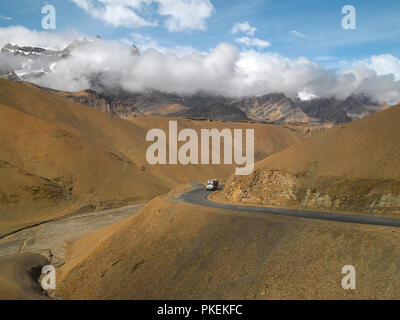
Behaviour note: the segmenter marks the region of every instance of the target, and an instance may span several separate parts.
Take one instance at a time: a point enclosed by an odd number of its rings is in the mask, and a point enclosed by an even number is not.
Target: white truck
[[[217,190],[219,185],[219,181],[216,179],[212,179],[214,180],[208,180],[207,185],[207,190],[209,191],[213,191]]]

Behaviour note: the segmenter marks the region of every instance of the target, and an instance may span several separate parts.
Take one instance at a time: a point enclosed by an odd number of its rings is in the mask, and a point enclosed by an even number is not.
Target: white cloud
[[[253,36],[255,33],[257,29],[257,28],[250,26],[249,22],[247,21],[243,21],[245,22],[237,23],[235,24],[231,30],[233,34],[235,34],[241,32],[247,35],[248,36]]]
[[[206,19],[210,17],[214,12],[214,8],[209,0],[156,0],[159,4],[159,14],[163,16],[167,16],[166,26],[168,30],[172,32],[186,30],[206,30]]]
[[[194,49],[165,48],[154,42],[161,51],[150,49],[145,50],[140,57],[132,55],[129,47],[114,41],[97,40],[93,41],[82,41],[73,47],[69,57],[51,65],[53,71],[40,78],[32,79],[37,84],[62,90],[79,90],[91,87],[91,82],[94,78],[103,86],[119,86],[128,91],[135,92],[150,89],[181,94],[191,94],[201,91],[231,96],[261,95],[273,92],[282,92],[291,97],[296,97],[300,93],[309,96],[345,98],[355,92],[362,92],[379,100],[383,100],[391,104],[400,103],[400,59],[389,54],[373,56],[344,66],[338,70],[328,69],[318,63],[303,57],[296,59],[290,59],[277,53],[248,50],[240,52],[237,47],[226,43],[221,43],[209,52],[200,52]],[[0,28],[0,46],[10,42],[22,45],[52,47],[64,47],[74,35],[60,35],[55,33],[31,31],[22,27],[12,27],[8,28]],[[154,40],[142,35],[143,45]],[[4,60],[5,55],[0,55],[0,62],[9,62]],[[20,63],[21,57],[15,63]],[[141,38],[136,34],[136,39]]]
[[[233,27],[231,31],[233,34],[242,33],[246,34],[246,36],[237,38],[235,40],[236,43],[242,46],[253,47],[255,47],[259,49],[263,49],[268,47],[272,45],[271,44],[270,42],[253,37],[257,29],[249,25],[248,21],[245,21],[240,23],[236,23]]]
[[[151,89],[182,94],[190,94],[202,90],[215,93],[220,92],[229,92],[231,80],[235,72],[235,62],[239,57],[239,51],[231,45],[223,43],[219,45],[208,54],[194,53],[192,55],[180,57],[172,54],[164,55],[155,50],[147,50],[142,55],[134,64],[131,63],[121,82],[122,86],[127,90],[139,91]]]
[[[374,55],[370,58],[361,62],[363,64],[368,68],[374,70],[378,76],[384,75],[388,75],[392,74],[394,76],[395,80],[400,81],[400,59],[389,54],[383,54],[381,55]]]
[[[241,45],[244,45],[250,47],[256,47],[262,49],[271,46],[271,43],[267,41],[266,41],[256,38],[243,37],[235,39],[235,42]]]
[[[158,5],[157,15],[161,18],[165,18],[164,24],[169,31],[198,30],[206,30],[206,20],[214,13],[214,7],[209,0],[70,0],[90,14],[94,17],[103,20],[107,23],[117,27],[122,26],[132,28],[136,28],[146,26],[155,26],[159,24],[154,19],[154,14],[150,14],[152,10],[151,5],[154,3]]]
[[[302,33],[298,31],[294,30],[290,31],[290,33],[298,37],[302,38],[306,38],[306,36]]]
[[[132,28],[147,26],[155,26],[156,22],[146,20],[137,14],[138,11],[141,12],[145,4],[149,2],[145,0],[75,0],[69,0],[76,4],[79,7],[83,9],[94,17],[103,20],[107,23],[117,27],[122,26]]]
[[[5,16],[2,14],[0,14],[0,19],[8,21],[11,21],[13,19],[11,17]]]
[[[13,26],[6,28],[0,28],[0,48],[4,47],[8,43],[17,45],[32,46],[36,46],[45,48],[50,49],[59,50],[63,49],[75,39],[82,37],[84,36],[76,31],[72,31],[67,33],[54,33],[43,31],[33,31],[21,26]]]
[[[311,93],[304,91],[299,91],[298,94],[298,98],[303,101],[308,101],[314,99],[319,97]]]

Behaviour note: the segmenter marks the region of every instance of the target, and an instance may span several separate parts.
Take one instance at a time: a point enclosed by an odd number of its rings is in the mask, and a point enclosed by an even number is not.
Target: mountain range
[[[261,96],[243,97],[238,98],[218,96],[202,92],[196,94],[184,96],[171,93],[149,90],[142,92],[128,92],[107,81],[108,77],[104,74],[88,72],[86,76],[91,88],[77,92],[60,91],[47,88],[39,87],[44,90],[52,92],[78,103],[83,104],[104,112],[122,117],[157,116],[184,117],[198,119],[209,119],[223,121],[252,121],[272,123],[292,123],[327,124],[335,125],[360,119],[367,115],[386,109],[388,105],[381,101],[376,101],[364,94],[356,93],[345,99],[327,98],[315,98],[307,101],[288,97],[282,93],[272,93]],[[34,47],[22,47],[17,45],[7,44],[0,51],[0,77],[14,81],[25,81],[36,83],[44,76],[52,72],[58,62],[69,57],[73,49],[79,46],[84,46],[90,40],[80,40],[72,43],[64,49],[57,51]],[[131,55],[141,56],[136,46],[132,46]]]

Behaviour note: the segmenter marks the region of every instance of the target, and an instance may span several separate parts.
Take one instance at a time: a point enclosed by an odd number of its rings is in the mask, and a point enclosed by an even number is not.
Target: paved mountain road
[[[0,258],[27,252],[39,254],[50,257],[55,265],[59,265],[63,263],[65,258],[65,245],[67,241],[78,238],[117,222],[137,213],[145,204],[137,204],[120,208],[69,217],[26,228],[0,239]],[[202,185],[192,183],[193,189],[181,195],[176,201],[181,201],[192,204],[202,206],[247,212],[252,212],[292,217],[323,220],[346,223],[373,225],[379,226],[400,227],[400,218],[387,217],[357,214],[337,213],[267,207],[261,206],[247,206],[231,204],[219,203],[208,200],[208,197],[211,193]]]
[[[195,188],[180,196],[179,200],[185,202],[197,205],[232,210],[237,210],[245,212],[253,212],[277,215],[283,216],[303,218],[323,220],[347,223],[372,225],[381,226],[400,227],[400,218],[396,218],[377,216],[357,214],[337,213],[314,211],[267,207],[261,206],[245,206],[230,204],[218,203],[208,200],[208,197],[211,193],[202,185],[192,184]]]

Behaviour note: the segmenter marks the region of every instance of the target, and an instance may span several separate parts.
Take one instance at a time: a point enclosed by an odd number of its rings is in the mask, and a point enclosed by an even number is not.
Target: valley
[[[0,1],[0,300],[36,300],[27,308],[17,308],[22,301],[9,303],[11,316],[24,311],[43,315],[75,317],[83,312],[73,308],[76,304],[91,316],[114,317],[125,313],[134,318],[150,319],[267,318],[273,314],[317,315],[314,304],[320,304],[334,317],[378,310],[375,304],[358,300],[400,300],[400,31],[396,24],[400,15],[400,2],[363,0],[347,4],[337,1],[287,0],[283,1],[149,0],[92,0],[44,1]],[[336,308],[325,308],[326,300],[352,300],[358,303]]]
[[[319,98],[305,101],[275,93],[257,97],[231,98],[201,93],[187,96],[153,91],[135,93],[102,87],[74,92],[55,90],[15,78],[16,73],[11,73],[0,84],[0,297],[19,299],[349,299],[394,298],[398,297],[397,252],[400,183],[398,159],[399,106],[389,107],[385,102],[375,102],[365,95],[355,94],[343,100]],[[242,148],[241,158],[253,154],[254,171],[248,175],[237,175],[238,163],[236,153],[227,164],[223,164],[230,154],[226,147],[227,133],[253,132],[254,150]],[[48,263],[55,265],[57,273],[57,289],[44,295],[35,277],[14,277]],[[357,266],[359,291],[343,291],[340,285],[342,266],[350,262]],[[196,143],[206,148],[194,151],[181,136],[182,132],[198,138],[215,129],[224,145]],[[219,179],[226,187],[209,196],[202,185],[210,178]],[[41,55],[43,50],[13,47],[11,54]],[[152,151],[157,161],[149,161],[148,149],[161,141],[166,143]],[[46,52],[55,59],[62,59],[63,53]],[[149,140],[149,132],[159,132]]]
[[[235,165],[207,165],[203,166],[191,165],[184,166],[184,171],[178,164],[166,166],[162,165],[150,166],[146,159],[146,150],[152,143],[146,143],[146,134],[150,129],[157,128],[168,131],[170,118],[154,117],[123,119],[80,105],[33,87],[0,79],[0,172],[2,176],[0,187],[1,203],[0,210],[1,216],[0,235],[52,218],[148,201],[160,194],[164,194],[180,184],[192,181],[200,182],[210,175],[226,180],[234,171]],[[255,147],[254,157],[257,162],[268,155],[284,149],[303,138],[305,134],[287,127],[255,123],[227,123],[215,121],[199,121],[187,119],[179,119],[179,127],[191,128],[200,134],[201,129],[215,128],[219,130],[223,128],[242,129],[251,128],[255,129]]]

